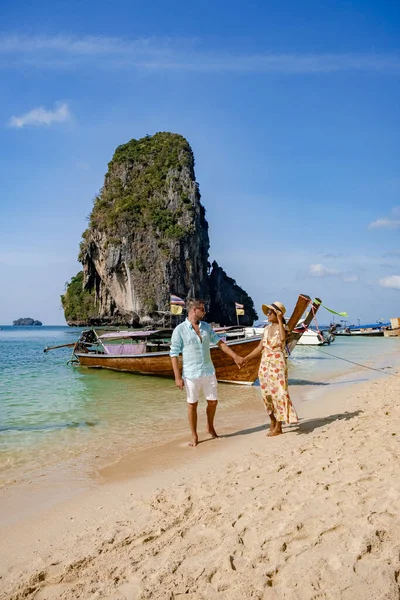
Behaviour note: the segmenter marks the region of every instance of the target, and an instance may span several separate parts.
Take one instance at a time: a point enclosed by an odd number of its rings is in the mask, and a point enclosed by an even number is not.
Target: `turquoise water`
[[[54,350],[45,354],[42,350],[47,346],[71,343],[78,338],[80,330],[67,327],[2,327],[0,335],[0,483],[17,480],[38,469],[85,457],[106,459],[119,456],[129,450],[162,442],[187,433],[185,394],[176,389],[172,380],[138,376],[102,370],[91,370],[65,364],[71,356],[71,348]],[[296,347],[289,364],[289,383],[293,386],[306,386],[330,380],[339,375],[344,378],[358,368],[354,365],[331,357],[327,353],[374,367],[393,367],[399,355],[400,342],[398,338],[338,338],[328,347]],[[225,407],[239,407],[258,398],[256,390],[240,386],[220,385],[221,410]],[[364,370],[359,372],[361,378],[370,377],[372,372]]]

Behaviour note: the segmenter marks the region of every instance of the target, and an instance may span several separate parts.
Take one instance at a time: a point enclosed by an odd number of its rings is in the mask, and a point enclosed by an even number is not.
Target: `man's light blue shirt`
[[[189,320],[187,319],[174,329],[171,340],[170,357],[178,357],[182,352],[183,362],[183,378],[194,379],[204,376],[208,376],[215,373],[215,369],[210,356],[210,344],[217,344],[221,341],[219,337],[208,323],[201,321],[199,327],[202,340],[198,336]]]

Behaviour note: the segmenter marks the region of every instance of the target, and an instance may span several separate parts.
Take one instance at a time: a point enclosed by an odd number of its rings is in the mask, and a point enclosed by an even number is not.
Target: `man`
[[[208,431],[213,439],[218,437],[214,427],[214,419],[217,406],[217,382],[215,374],[215,369],[210,356],[210,344],[216,344],[222,351],[231,356],[239,368],[244,364],[244,359],[238,355],[220,339],[209,324],[201,320],[206,313],[204,301],[194,299],[189,301],[187,307],[188,315],[185,321],[176,327],[172,334],[170,354],[175,378],[176,386],[181,390],[186,386],[188,409],[188,417],[193,440],[188,444],[194,447],[198,446],[197,423],[197,408],[199,395],[202,390],[207,400],[207,415]],[[183,362],[183,376],[180,372],[178,357],[182,352]]]

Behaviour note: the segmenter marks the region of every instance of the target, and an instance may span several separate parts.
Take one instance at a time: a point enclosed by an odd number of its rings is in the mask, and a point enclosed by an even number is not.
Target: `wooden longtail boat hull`
[[[296,326],[298,322],[307,308],[311,303],[311,298],[304,294],[300,294],[295,307],[291,316],[287,322],[287,328],[290,333]]]
[[[174,378],[172,366],[168,350],[138,354],[109,354],[104,351],[96,352],[92,351],[80,352],[83,347],[90,346],[97,340],[85,339],[76,345],[74,354],[82,366],[93,368],[101,368],[137,374]],[[230,356],[221,351],[218,347],[214,346],[210,348],[212,361],[215,367],[217,380],[221,382],[234,383],[244,385],[252,385],[257,378],[261,358],[261,354],[249,361],[239,370]],[[303,323],[307,326],[311,323],[322,301],[316,298],[312,304],[309,296],[300,294],[292,315],[288,322],[289,335],[287,345],[291,352],[304,332],[292,331],[306,309],[311,303],[311,307]],[[232,346],[235,352],[241,356],[246,356],[259,345],[262,336],[256,336],[251,338],[227,341],[227,345]],[[179,357],[180,368],[182,369],[182,358]]]
[[[137,374],[173,378],[174,376],[169,351],[134,355],[113,355],[98,353],[75,353],[80,365],[92,368],[102,368]],[[252,385],[258,377],[258,372],[261,356],[255,357],[239,369],[231,358],[217,347],[211,347],[211,358],[215,367],[217,380],[221,382],[232,383],[244,385]],[[260,344],[260,337],[244,340],[240,340],[227,343],[239,356],[246,356]],[[179,360],[182,369],[182,359],[180,355]]]

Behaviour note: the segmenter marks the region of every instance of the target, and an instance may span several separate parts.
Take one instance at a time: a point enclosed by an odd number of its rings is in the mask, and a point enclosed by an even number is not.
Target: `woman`
[[[265,329],[263,338],[258,346],[246,357],[246,361],[262,353],[259,371],[259,377],[262,397],[271,421],[270,430],[267,436],[276,436],[282,434],[282,422],[284,421],[289,424],[298,422],[298,417],[290,398],[288,390],[288,383],[287,362],[285,352],[285,343],[287,335],[284,316],[286,309],[282,303],[275,302],[269,305],[262,305],[262,309],[270,324]]]

